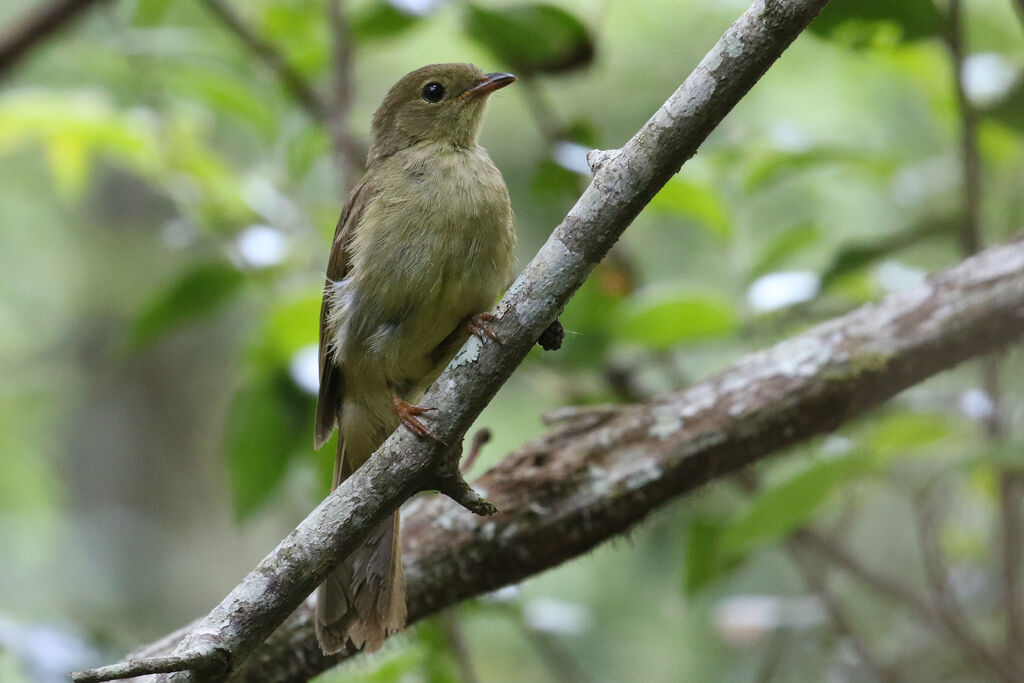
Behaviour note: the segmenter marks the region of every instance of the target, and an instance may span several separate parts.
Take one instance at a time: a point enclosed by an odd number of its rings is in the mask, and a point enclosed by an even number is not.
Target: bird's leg
[[[463,323],[466,330],[471,334],[475,336],[482,341],[485,336],[500,345],[501,341],[488,324],[497,321],[498,317],[490,313],[484,312],[468,317]]]
[[[400,397],[393,387],[389,386],[394,412],[404,426],[415,435],[422,438],[427,438],[437,441],[441,441],[431,430],[418,419],[418,416],[435,409],[431,407],[422,407],[408,403]]]

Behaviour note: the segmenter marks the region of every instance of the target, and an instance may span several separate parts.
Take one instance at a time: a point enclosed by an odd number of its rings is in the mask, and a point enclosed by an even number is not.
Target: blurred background
[[[334,447],[311,451],[319,303],[329,244],[344,196],[361,172],[371,115],[389,86],[413,67],[460,60],[521,77],[492,98],[482,140],[507,180],[518,221],[520,265],[527,262],[588,182],[586,150],[619,147],[664,101],[749,3],[742,0],[550,0],[550,4],[481,0],[113,0],[89,3],[60,33],[34,41],[22,60],[0,59],[0,548],[0,682],[63,681],[68,670],[104,664],[206,612],[326,494]],[[844,428],[668,506],[629,535],[548,573],[422,623],[377,654],[322,676],[322,681],[1006,681],[1024,647],[1020,580],[1023,357],[1013,350],[937,377]],[[495,434],[474,471],[479,472],[543,428],[540,413],[564,404],[635,400],[685,386],[745,354],[921,279],[1024,227],[1024,4],[1017,0],[835,0],[646,209],[561,317],[568,337],[558,353],[534,352],[478,420]],[[0,45],[30,25],[47,0],[3,0]]]

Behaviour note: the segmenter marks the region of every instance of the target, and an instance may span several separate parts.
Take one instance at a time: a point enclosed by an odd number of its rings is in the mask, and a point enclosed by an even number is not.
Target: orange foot
[[[405,401],[392,389],[391,392],[393,407],[396,415],[404,426],[415,435],[421,438],[428,438],[437,441],[441,441],[417,416],[433,410],[434,408],[416,406]]]
[[[484,312],[470,317],[465,321],[465,325],[469,333],[477,337],[482,341],[485,336],[497,343],[501,343],[500,339],[488,325],[487,323],[491,323],[497,321],[498,317],[492,314]]]

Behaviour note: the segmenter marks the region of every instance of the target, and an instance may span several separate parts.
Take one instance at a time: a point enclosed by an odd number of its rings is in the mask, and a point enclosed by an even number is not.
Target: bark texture
[[[548,434],[523,446],[473,483],[502,511],[491,518],[477,518],[443,497],[417,501],[406,510],[403,539],[410,621],[426,617],[462,600],[508,585],[575,557],[622,532],[671,499],[792,444],[829,431],[920,381],[966,360],[1018,341],[1024,334],[1024,239],[986,251],[930,279],[925,285],[862,308],[746,358],[686,390],[637,405],[566,409]],[[308,608],[300,609],[232,680],[245,681],[302,681],[346,658],[322,656],[317,647]]]

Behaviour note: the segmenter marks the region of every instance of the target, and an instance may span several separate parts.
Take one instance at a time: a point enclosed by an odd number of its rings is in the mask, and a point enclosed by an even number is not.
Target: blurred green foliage
[[[275,72],[199,3],[133,0],[112,4],[38,50],[0,85],[0,538],[11,558],[0,577],[0,679],[25,680],[27,624],[55,622],[115,655],[206,610],[323,496],[329,480],[334,445],[311,451],[317,329],[324,266],[345,187],[328,122],[296,101]],[[566,345],[557,353],[534,352],[479,420],[496,434],[479,466],[483,468],[543,429],[537,415],[557,404],[631,400],[684,386],[736,359],[960,260],[961,150],[944,9],[927,0],[835,0],[651,203],[565,310]],[[976,367],[966,367],[918,386],[876,413],[754,468],[755,488],[722,481],[667,508],[631,536],[501,595],[473,602],[398,639],[397,646],[324,679],[460,681],[452,624],[460,629],[480,680],[752,680],[777,656],[776,681],[867,680],[821,615],[790,622],[729,621],[722,606],[752,593],[788,605],[808,591],[784,550],[790,533],[811,524],[848,546],[865,563],[921,588],[910,507],[929,489],[943,495],[942,539],[952,571],[973,577],[970,617],[990,633],[1001,629],[998,547],[998,477],[1021,468],[1020,425],[1007,419],[1003,441],[986,441],[981,430],[996,398],[981,390]],[[520,263],[525,263],[589,181],[581,162],[585,149],[618,147],[656,110],[745,5],[707,0],[679,2],[354,0],[345,4],[354,98],[344,129],[364,144],[373,110],[396,78],[425,63],[458,60],[519,74],[522,82],[493,98],[482,141],[506,176],[518,219]],[[1002,0],[966,1],[967,90],[979,114],[983,241],[1005,240],[1024,224],[1024,56],[1021,18]],[[232,4],[241,19],[327,103],[332,103],[332,34],[322,1],[256,0]],[[837,586],[865,640],[893,658],[904,645],[920,655],[907,681],[985,680],[950,647],[907,626],[906,614],[851,582]],[[1019,419],[1024,370],[1016,350],[1001,359],[999,410]],[[12,22],[33,3],[15,0],[0,23]]]

